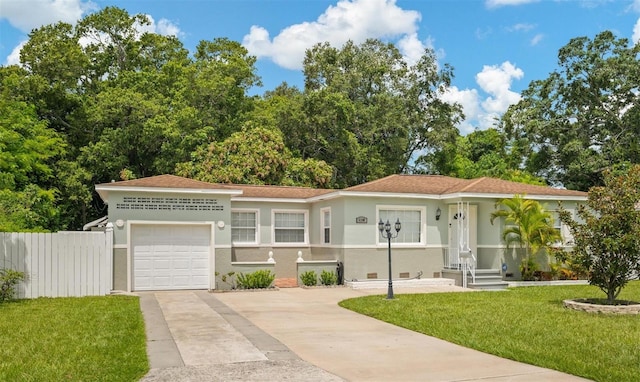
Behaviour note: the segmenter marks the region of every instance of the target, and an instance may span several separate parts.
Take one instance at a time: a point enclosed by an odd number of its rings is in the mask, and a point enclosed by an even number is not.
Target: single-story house
[[[570,211],[586,200],[587,194],[583,192],[523,184],[492,178],[465,179],[428,175],[394,175],[345,189],[332,189],[255,185],[214,184],[171,175],[162,175],[139,179],[99,184],[95,188],[108,207],[108,220],[114,226],[113,290],[204,289],[228,288],[221,280],[221,275],[244,271],[251,264],[270,264],[277,279],[297,280],[299,262],[332,262],[340,264],[344,280],[388,279],[388,241],[379,234],[378,221],[401,222],[401,229],[392,241],[393,278],[440,277],[446,269],[458,269],[461,263],[470,261],[473,268],[497,270],[502,278],[519,278],[519,260],[506,251],[501,238],[504,222],[490,223],[490,215],[496,208],[496,201],[519,194],[539,201],[550,210],[556,210],[559,202]],[[556,218],[556,224],[566,237],[568,231]]]

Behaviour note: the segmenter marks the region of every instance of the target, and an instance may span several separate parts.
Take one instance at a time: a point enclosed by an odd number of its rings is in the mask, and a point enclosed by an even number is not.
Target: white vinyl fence
[[[17,298],[58,297],[77,297],[95,295],[105,295],[111,292],[112,282],[113,226],[108,224],[106,231],[100,232],[17,233],[0,233],[0,268],[10,268],[25,273],[26,280],[17,285]]]

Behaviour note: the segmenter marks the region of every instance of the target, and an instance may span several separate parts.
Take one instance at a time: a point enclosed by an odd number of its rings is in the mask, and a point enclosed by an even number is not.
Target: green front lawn
[[[546,286],[516,288],[501,292],[447,293],[397,295],[395,300],[387,300],[382,296],[370,296],[345,300],[339,305],[352,310],[406,328],[498,356],[557,370],[599,381],[637,381],[640,377],[640,316],[634,315],[621,316],[617,315],[591,314],[565,309],[562,305],[562,300],[567,299],[593,297],[603,297],[603,293],[593,286]],[[640,301],[640,281],[634,281],[625,288],[619,298],[629,300]]]
[[[135,381],[141,378],[148,370],[144,324],[137,297],[125,296],[106,296],[100,297],[66,298],[43,298],[18,301],[0,304],[0,381]]]

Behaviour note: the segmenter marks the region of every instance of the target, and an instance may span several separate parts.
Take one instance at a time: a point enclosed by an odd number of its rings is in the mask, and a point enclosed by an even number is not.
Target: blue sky
[[[442,98],[463,104],[467,120],[460,125],[461,133],[467,133],[476,128],[486,128],[512,104],[519,100],[520,93],[533,80],[546,78],[557,66],[557,51],[572,38],[582,36],[592,37],[604,30],[611,30],[618,36],[637,42],[640,38],[640,0],[592,0],[588,1],[568,0],[442,0],[438,1],[418,0],[92,0],[1,0],[0,5],[0,62],[4,65],[17,63],[20,44],[27,40],[30,29],[60,21],[72,23],[90,13],[108,6],[124,8],[131,14],[144,13],[154,20],[150,30],[159,33],[177,35],[191,52],[199,41],[225,37],[240,42],[258,59],[257,70],[265,85],[256,94],[272,89],[282,82],[302,87],[301,63],[306,49],[319,42],[328,41],[339,48],[349,39],[359,43],[368,38],[378,38],[395,43],[410,62],[427,46],[437,51],[440,64],[447,63],[454,67],[455,78],[451,88]]]

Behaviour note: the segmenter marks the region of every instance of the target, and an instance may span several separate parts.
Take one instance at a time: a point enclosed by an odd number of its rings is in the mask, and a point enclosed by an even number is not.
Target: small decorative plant
[[[326,286],[331,285],[336,285],[337,283],[337,274],[333,271],[329,271],[323,270],[321,273],[320,278],[321,284]]]
[[[303,272],[300,276],[301,281],[304,286],[316,286],[318,281],[318,277],[315,271],[311,270],[309,271]]]
[[[246,274],[242,273],[237,274],[237,278],[236,279],[238,288],[243,289],[263,289],[271,287],[272,284],[275,278],[275,276],[270,270],[266,270],[258,270],[254,272]]]
[[[0,269],[0,303],[11,300],[15,298],[15,287],[20,281],[24,280],[25,276],[24,272],[21,272],[10,269]]]
[[[235,274],[234,270],[222,275],[221,276],[221,281],[229,285],[230,289],[236,289]],[[220,276],[220,272],[215,272],[215,276]]]

